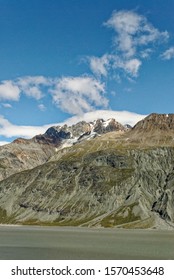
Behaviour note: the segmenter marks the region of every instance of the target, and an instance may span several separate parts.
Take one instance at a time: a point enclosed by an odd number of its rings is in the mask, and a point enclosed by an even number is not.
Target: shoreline
[[[4,227],[13,228],[19,228],[24,229],[28,228],[32,229],[44,229],[66,231],[79,231],[83,232],[90,231],[98,232],[100,231],[107,232],[105,231],[111,232],[115,231],[116,232],[125,231],[123,232],[129,231],[134,232],[132,231],[141,232],[173,232],[174,230],[174,228],[170,227],[171,228],[130,228],[130,229],[118,227],[109,228],[99,227],[89,227],[71,226],[58,226],[40,225],[31,225],[13,224],[1,224],[0,222],[0,228],[6,228]]]

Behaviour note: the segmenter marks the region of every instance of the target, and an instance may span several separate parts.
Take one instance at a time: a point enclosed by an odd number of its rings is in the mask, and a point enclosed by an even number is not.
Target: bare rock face
[[[65,128],[64,130],[62,127],[50,127],[44,134],[35,136],[33,139],[36,143],[42,144],[46,144],[51,145],[58,146],[60,145],[62,140],[71,138],[70,137],[70,132],[67,132]]]
[[[99,119],[94,123],[93,130],[93,131],[99,133],[97,134],[101,134],[114,131],[125,131],[125,127],[119,123],[114,119],[110,119],[106,121],[102,120],[104,119]]]
[[[153,113],[144,119],[139,122],[130,130],[128,134],[129,140],[131,142],[138,143],[141,145],[162,146],[166,146],[166,145],[170,146],[174,144],[174,114],[157,114]]]
[[[18,139],[13,142],[13,143],[3,146],[0,147],[0,180],[4,179],[13,174],[21,171],[24,170],[33,168],[38,165],[41,164],[45,163],[55,152],[54,148],[47,145],[40,145],[37,143],[33,143],[32,141],[23,139]]]
[[[133,128],[134,131],[143,131],[144,133],[151,132],[153,133],[158,130],[158,131],[167,132],[174,132],[174,114],[156,114],[154,113],[148,116],[144,119],[136,124]]]

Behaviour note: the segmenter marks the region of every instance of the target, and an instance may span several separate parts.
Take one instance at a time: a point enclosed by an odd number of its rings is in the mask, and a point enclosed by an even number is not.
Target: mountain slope
[[[81,143],[69,149],[69,153],[63,153],[59,160],[52,161],[28,171],[23,171],[8,178],[0,182],[0,202],[1,208],[6,210],[6,215],[13,218],[14,222],[44,224],[67,225],[116,226],[120,225],[126,227],[157,227],[156,223],[160,217],[168,223],[174,223],[173,194],[173,180],[174,176],[173,169],[173,165],[174,148],[159,148],[142,150],[128,149],[121,149],[111,142],[111,149],[107,139],[103,141],[101,146],[101,138],[90,140],[87,144]]]
[[[3,146],[0,147],[0,180],[2,180],[13,174],[23,170],[30,169],[36,166],[46,162],[54,153],[56,149],[47,145],[40,145],[29,140],[22,139],[18,139],[13,142],[13,143]]]
[[[14,174],[0,182],[0,221],[6,223],[38,224],[57,225],[70,225],[93,226],[112,227],[139,228],[174,228],[174,146],[171,142],[159,141],[157,145],[152,145],[150,135],[155,137],[159,129],[153,122],[148,126],[150,120],[147,118],[128,131],[119,130],[106,133],[94,138],[76,142],[76,144],[69,147],[59,149],[49,158],[47,162],[36,167],[30,170],[27,170]],[[172,129],[167,121],[168,132],[172,135]],[[160,135],[162,136],[157,140],[163,140],[165,129]],[[142,134],[143,137],[148,136],[146,140],[141,141]],[[135,137],[136,132],[137,140]]]
[[[174,144],[174,114],[157,114],[153,113],[148,116],[141,121],[136,124],[130,132],[128,136],[132,142],[140,142],[144,145],[159,146],[166,146],[166,145],[170,146]]]

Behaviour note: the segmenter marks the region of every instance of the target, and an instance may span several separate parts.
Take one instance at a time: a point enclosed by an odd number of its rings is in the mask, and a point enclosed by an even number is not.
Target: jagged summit
[[[0,147],[0,180],[1,180],[13,174],[21,171],[26,169],[30,169],[38,165],[46,162],[50,157],[54,155],[56,151],[66,147],[70,147],[83,141],[89,140],[99,136],[108,132],[117,131],[126,131],[125,127],[123,126],[114,119],[109,119],[105,122],[102,118],[90,123],[83,121],[79,122],[71,126],[66,125],[60,126],[55,126],[51,127],[43,134],[37,135],[31,139],[27,139],[19,138],[13,141],[11,144]]]
[[[90,139],[102,134],[109,132],[116,131],[126,131],[126,128],[121,124],[114,119],[112,118],[106,121],[102,119],[97,119],[96,121],[92,122],[81,121],[71,126],[66,125],[66,124],[62,126],[54,126],[49,128],[44,134],[40,135],[38,135],[33,138],[35,142],[41,143],[52,144],[58,146],[64,141],[69,140],[73,140],[68,142],[76,143],[78,140],[82,141],[82,139],[90,138]]]

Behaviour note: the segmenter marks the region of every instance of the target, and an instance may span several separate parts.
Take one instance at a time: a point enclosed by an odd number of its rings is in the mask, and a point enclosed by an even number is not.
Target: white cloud
[[[118,45],[119,50],[123,53],[125,58],[126,57],[128,58],[134,56],[136,53],[136,49],[133,43],[132,37],[129,34],[125,33],[121,33],[118,38],[115,39],[116,45]]]
[[[9,100],[18,101],[20,97],[20,90],[18,86],[13,83],[13,81],[7,80],[6,81],[2,81],[0,84],[0,100]]]
[[[149,48],[141,51],[140,50],[140,54],[141,58],[146,59],[144,58],[149,58],[151,54],[152,52],[153,54],[153,50]]]
[[[98,75],[99,76],[104,75],[102,76],[107,76],[107,71],[109,66],[110,60],[110,56],[106,54],[104,55],[103,56],[99,58],[100,57],[95,57],[93,56],[88,58],[89,60],[90,68],[94,74]]]
[[[128,74],[133,77],[137,77],[139,69],[142,63],[139,59],[135,58],[129,59],[122,59],[118,56],[114,56],[116,57],[113,57],[113,69],[117,69],[119,68],[123,70],[124,70],[125,73]]]
[[[16,81],[16,83],[22,92],[26,95],[34,98],[37,100],[41,99],[43,96],[42,90],[41,87],[46,86],[50,86],[52,83],[50,79],[42,76],[28,76],[26,77],[18,78]]]
[[[0,86],[0,99],[6,99],[18,101],[21,93],[39,100],[44,96],[42,92],[46,87],[47,93],[51,93],[52,98],[54,104],[62,110],[71,114],[80,114],[84,112],[90,111],[97,107],[107,107],[108,101],[105,96],[105,84],[91,76],[70,77],[56,78],[48,78],[41,76],[30,76],[26,77],[21,77],[13,81],[3,81]],[[38,105],[39,110],[44,111],[46,107],[42,104]],[[9,107],[9,105],[5,105]]]
[[[15,137],[22,137],[29,138],[33,137],[33,136],[38,134],[43,133],[47,130],[46,129],[50,127],[50,125],[38,126],[21,126],[13,124],[6,119],[2,116],[0,116],[0,135],[6,137],[6,138]]]
[[[88,111],[93,110],[93,108],[97,106],[101,106],[106,107],[109,101],[104,97],[105,89],[105,85],[92,77],[86,76],[82,76],[80,77],[65,77],[58,79],[56,83],[54,88],[50,90],[51,95],[52,93],[54,103],[60,108],[64,111],[73,114],[81,114]]]
[[[45,111],[46,109],[45,105],[43,104],[39,104],[38,107],[40,111]]]
[[[15,80],[10,80],[2,81],[0,84],[0,100],[6,100],[19,101],[21,93],[22,93],[37,100],[41,99],[43,97],[42,88],[45,87],[51,87],[54,83],[54,79],[47,78],[42,76],[28,76],[26,77],[21,77]]]
[[[8,103],[2,103],[3,107],[6,108],[12,108],[12,105]]]
[[[169,36],[168,32],[167,31],[161,32],[159,30],[149,23],[146,23],[143,28],[143,33],[135,39],[135,43],[138,45],[148,45],[150,43],[154,43],[152,42],[159,41],[161,43],[162,43],[168,40]]]
[[[128,92],[132,92],[132,88],[128,87],[124,88],[124,91],[130,93]]]
[[[161,43],[169,39],[169,35],[167,31],[161,32],[150,23],[148,21],[145,17],[133,11],[122,10],[124,11],[114,11],[111,17],[105,24],[107,26],[114,29],[116,33],[115,40],[115,44],[118,52],[119,50],[123,56],[128,58],[137,55],[138,47],[146,46],[149,44],[154,43],[158,41]]]
[[[136,77],[138,73],[140,67],[142,63],[141,62],[141,61],[135,58],[133,59],[131,59],[125,62],[124,67],[123,67],[125,70],[126,71],[133,76]]]
[[[0,146],[7,145],[5,144],[10,144],[10,142],[4,141],[0,141]]]
[[[110,53],[105,54],[101,57],[93,57],[88,58],[90,68],[95,75],[102,76],[107,76],[109,71],[110,77],[118,77],[125,76],[129,79],[137,77],[141,64],[142,66],[143,59],[146,59],[150,57],[151,53],[153,53],[155,49],[155,43],[161,44],[165,43],[169,39],[169,35],[167,31],[162,32],[156,28],[148,21],[146,17],[133,11],[122,10],[120,11],[114,11],[110,18],[104,25],[110,28],[114,29],[115,33],[114,38],[114,50],[111,55]],[[173,55],[173,49],[166,53],[166,58]]]
[[[114,11],[111,17],[105,24],[109,27],[114,28],[115,31],[119,33],[125,33],[133,35],[136,34],[139,29],[140,26],[142,21],[142,16],[141,16],[136,13],[132,11],[129,11],[124,10],[117,12],[118,11]]]
[[[82,115],[78,116],[74,116],[65,120],[64,122],[58,124],[61,125],[65,124],[71,125],[84,120],[88,122],[92,121],[103,118],[102,119],[106,120],[110,118],[115,118],[116,120],[117,121],[124,125],[127,124],[131,124],[129,125],[133,126],[139,121],[146,117],[148,115],[143,115],[132,112],[126,111],[122,111],[104,110],[96,110],[94,111],[85,113]]]
[[[173,58],[174,58],[174,47],[171,47],[165,51],[161,56],[162,59],[165,60],[169,60]]]

